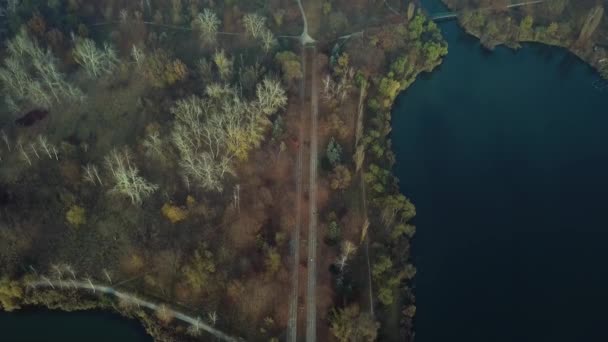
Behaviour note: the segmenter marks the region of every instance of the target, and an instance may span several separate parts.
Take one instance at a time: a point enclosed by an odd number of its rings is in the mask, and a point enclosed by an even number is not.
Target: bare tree
[[[89,76],[97,78],[105,74],[111,73],[119,62],[115,50],[105,43],[103,49],[96,48],[95,42],[90,39],[86,38],[77,41],[73,51],[74,58],[77,63],[84,67]]]
[[[277,45],[277,41],[274,35],[271,31],[267,29],[262,32],[261,39],[262,47],[264,51],[268,53],[269,52]]]
[[[28,34],[25,28],[7,43],[8,56],[4,61],[4,66],[0,68],[0,80],[4,89],[6,103],[13,111],[17,111],[24,107],[33,105],[48,108],[64,99],[77,100],[82,100],[84,97],[81,91],[67,82],[64,75],[58,71],[56,58],[50,51],[42,49]]]
[[[138,67],[141,67],[145,58],[146,57],[144,52],[139,48],[135,45],[133,45],[131,51],[131,56]]]
[[[196,31],[198,31],[200,41],[205,45],[208,46],[215,44],[217,39],[217,33],[220,25],[220,21],[215,13],[209,9],[205,9],[202,13],[200,13],[192,23],[192,28]]]
[[[269,115],[276,112],[277,110],[286,106],[287,102],[287,98],[285,90],[281,84],[278,80],[266,77],[257,87],[256,92],[258,104],[260,105],[260,108],[264,114]]]
[[[242,20],[246,33],[255,39],[260,38],[263,33],[266,29],[266,18],[261,16],[256,13],[248,13],[244,15]]]
[[[274,35],[268,28],[266,24],[266,18],[259,15],[255,13],[249,13],[244,15],[242,20],[245,31],[248,35],[255,39],[260,41],[262,45],[263,51],[269,52],[277,44],[276,39]]]
[[[90,163],[84,166],[83,167],[83,172],[84,170],[83,178],[85,182],[89,182],[93,184],[99,183],[99,185],[103,185],[103,183],[99,174],[98,169],[95,165],[94,165]]]
[[[145,199],[158,189],[157,185],[150,183],[140,176],[138,168],[132,163],[132,158],[130,152],[126,149],[121,151],[113,150],[105,159],[106,166],[113,178],[114,184],[110,192],[122,195],[129,197],[132,203],[138,205]]]
[[[206,97],[202,98],[194,96],[177,101],[171,110],[176,119],[171,134],[173,144],[179,152],[182,174],[187,184],[192,181],[204,190],[219,191],[223,190],[223,180],[226,175],[233,174],[233,163],[235,159],[246,159],[249,151],[263,141],[266,130],[270,123],[267,117],[286,105],[287,99],[280,82],[266,77],[257,87],[256,100],[248,102],[243,100],[235,89],[224,84],[209,84],[206,89]]]
[[[7,147],[8,151],[10,152],[11,150],[11,146],[10,141],[8,136],[4,130],[0,130],[0,136],[1,136],[3,141]]]
[[[219,51],[216,51],[213,57],[213,60],[216,66],[221,79],[225,81],[229,80],[232,75],[233,70],[234,60],[226,55],[223,49]]]

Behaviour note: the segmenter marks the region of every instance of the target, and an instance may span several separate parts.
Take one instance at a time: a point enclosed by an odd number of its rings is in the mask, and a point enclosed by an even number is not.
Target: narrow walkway
[[[461,13],[466,11],[461,11],[457,12],[446,12],[438,13],[430,15],[430,19],[434,21],[444,20],[457,18]],[[506,10],[507,9],[537,4],[545,2],[545,0],[536,0],[534,1],[522,2],[505,6]],[[486,7],[480,8],[473,11],[482,11],[486,10],[497,9],[496,7]]]
[[[316,47],[312,46],[304,49],[309,50],[310,58],[310,63],[311,83],[309,86],[310,90],[311,118],[310,141],[310,153],[309,198],[310,204],[309,213],[308,250],[307,303],[306,307],[307,313],[307,317],[306,342],[316,342],[316,325],[317,321],[316,314],[316,304],[317,258],[317,181],[318,139],[317,135],[318,129],[318,93],[317,78]]]

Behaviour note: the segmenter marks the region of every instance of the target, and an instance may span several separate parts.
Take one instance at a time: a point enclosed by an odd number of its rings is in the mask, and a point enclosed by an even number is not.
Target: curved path
[[[62,280],[53,280],[47,279],[45,280],[35,281],[27,283],[28,287],[41,288],[73,288],[77,289],[90,290],[94,293],[98,292],[111,295],[117,298],[121,299],[138,306],[145,307],[151,310],[158,310],[162,305],[141,299],[128,293],[122,292],[108,286],[93,283],[89,281],[84,281],[72,280],[68,281]],[[201,321],[200,318],[193,317],[175,310],[168,309],[169,313],[178,320],[186,323],[196,328],[204,330],[218,338],[225,341],[235,342],[244,340],[240,338],[230,336],[215,328]]]
[[[301,0],[296,0],[298,4],[302,16],[303,22],[303,31],[300,37],[300,38],[302,45],[312,44],[316,42],[309,34],[308,31],[308,23],[305,11],[303,6]]]

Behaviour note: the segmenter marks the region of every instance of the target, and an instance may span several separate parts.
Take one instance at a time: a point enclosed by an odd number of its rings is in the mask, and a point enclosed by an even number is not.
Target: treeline
[[[416,213],[415,206],[407,197],[400,193],[398,180],[391,171],[396,159],[391,149],[391,110],[397,95],[411,85],[420,72],[430,71],[440,63],[443,56],[447,55],[447,46],[436,24],[425,17],[423,13],[410,6],[409,17],[405,22],[382,29],[367,36],[362,44],[366,44],[370,55],[384,55],[386,63],[374,70],[365,60],[355,60],[353,67],[359,70],[355,76],[356,87],[369,89],[365,109],[365,128],[357,147],[355,162],[362,170],[367,195],[369,226],[366,230],[370,243],[371,274],[379,324],[375,327],[372,320],[354,304],[332,312],[331,330],[340,341],[386,339],[394,339],[398,335],[400,340],[409,341],[412,337],[412,322],[415,312],[415,296],[411,289],[411,283],[417,271],[410,259],[410,241],[416,229],[411,221]],[[400,328],[388,325],[389,317],[398,305]],[[350,49],[362,49],[356,45]],[[398,334],[390,329],[399,330]]]
[[[447,5],[453,10],[460,12],[459,19],[462,26],[470,33],[478,37],[485,46],[492,48],[500,44],[505,44],[511,47],[519,47],[521,42],[538,42],[567,48],[598,69],[602,76],[607,77],[605,70],[608,56],[608,22],[605,17],[604,2],[592,0],[586,1],[558,0],[546,1],[508,9],[506,1],[458,0],[446,0]]]

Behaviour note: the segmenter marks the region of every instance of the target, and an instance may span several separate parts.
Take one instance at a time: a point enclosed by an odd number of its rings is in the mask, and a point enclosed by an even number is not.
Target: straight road
[[[296,0],[300,10],[303,22],[303,31],[300,37],[301,46],[302,79],[300,89],[300,114],[299,149],[296,164],[296,225],[292,237],[292,255],[293,259],[292,274],[292,288],[289,307],[289,317],[287,335],[287,342],[297,342],[298,338],[297,328],[298,324],[299,269],[300,255],[300,237],[305,221],[303,215],[303,204],[307,200],[309,212],[307,238],[307,278],[305,303],[306,307],[306,342],[316,342],[316,310],[317,250],[317,217],[316,194],[318,150],[317,136],[318,122],[318,95],[316,55],[316,41],[309,35],[307,17],[301,0]],[[303,194],[304,182],[304,173],[306,161],[309,167],[307,194]],[[308,140],[308,144],[304,143]]]
[[[292,285],[289,310],[289,316],[287,336],[287,342],[297,342],[298,310],[299,281],[300,240],[302,221],[302,211],[303,195],[302,190],[303,186],[304,142],[306,131],[307,114],[306,97],[306,78],[303,77],[300,88],[300,124],[298,138],[299,145],[295,170],[296,176],[296,192],[295,211],[296,215],[295,220],[295,228],[292,234],[291,244],[293,261],[292,266]],[[305,59],[302,53],[302,67],[303,75],[307,74]]]
[[[316,314],[316,293],[317,267],[317,207],[316,203],[317,197],[317,178],[318,144],[317,136],[318,126],[318,93],[316,55],[316,47],[313,43],[303,48],[305,62],[309,65],[308,71],[309,75],[305,75],[305,79],[310,78],[310,82],[305,89],[310,92],[309,96],[310,100],[310,152],[309,195],[309,216],[307,274],[306,310],[307,314],[306,321],[306,342],[316,342],[316,325],[317,321]]]

